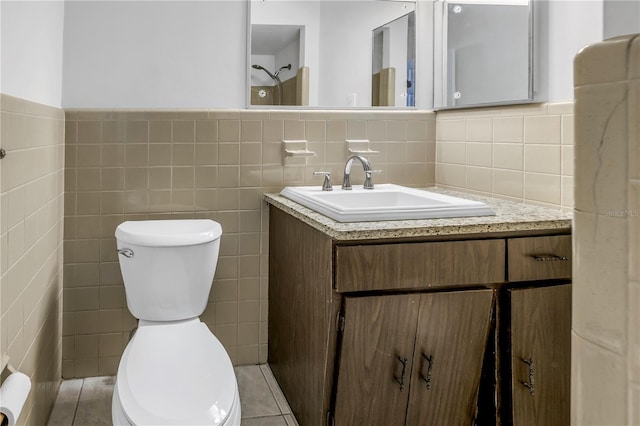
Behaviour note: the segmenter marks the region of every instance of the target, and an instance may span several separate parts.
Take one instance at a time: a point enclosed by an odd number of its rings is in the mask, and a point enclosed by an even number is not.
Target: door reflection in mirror
[[[308,72],[300,66],[301,50],[301,34],[304,34],[304,27],[288,25],[253,25],[252,30],[251,77],[251,105],[308,105]]]
[[[412,12],[373,30],[372,94],[371,92],[372,106],[405,106],[410,107],[415,106],[415,13]]]

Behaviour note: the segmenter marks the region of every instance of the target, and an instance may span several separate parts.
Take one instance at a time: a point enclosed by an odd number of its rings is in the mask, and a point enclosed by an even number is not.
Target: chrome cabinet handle
[[[407,358],[404,358],[397,356],[397,360],[402,364],[402,369],[401,374],[399,378],[394,375],[394,379],[400,386],[400,390],[401,392],[404,388],[405,382],[404,380],[406,371],[407,362]]]
[[[534,395],[534,389],[535,385],[534,378],[535,371],[534,370],[534,362],[532,358],[530,357],[529,359],[523,358],[522,357],[521,361],[528,365],[529,372],[528,373],[528,382],[521,382],[529,391],[530,396],[533,397]]]
[[[432,371],[433,360],[433,356],[431,355],[428,356],[423,353],[422,352],[422,357],[428,364],[426,375],[422,373],[422,368],[420,372],[420,377],[426,384],[426,388],[427,390],[431,390]]]
[[[550,254],[548,255],[531,255],[532,258],[536,261],[566,261],[570,260],[566,257],[557,255]]]
[[[130,258],[134,257],[134,253],[133,250],[126,248],[124,249],[117,249],[118,254],[122,255],[128,258]]]

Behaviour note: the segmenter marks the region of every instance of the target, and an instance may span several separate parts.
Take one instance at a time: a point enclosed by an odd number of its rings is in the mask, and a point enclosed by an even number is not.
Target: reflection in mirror
[[[415,14],[412,12],[373,30],[372,95],[371,93],[372,106],[415,106]]]
[[[415,102],[415,3],[411,1],[361,0],[250,0],[250,37],[248,82],[250,95],[249,104],[253,106],[289,106],[332,107],[413,106]],[[387,86],[383,91],[382,103],[380,93],[381,82],[377,82],[378,89],[374,89],[374,74],[379,74],[384,63],[384,68],[395,70],[395,77],[386,76],[384,81]],[[382,45],[373,47],[375,38],[380,38]],[[377,59],[373,57],[374,50],[381,56]]]
[[[533,50],[532,6],[529,0],[473,0],[451,1],[445,0],[434,3],[436,21],[434,38],[436,42],[435,67],[436,85],[434,104],[435,108],[449,108],[526,102],[533,100],[533,74],[532,70]]]
[[[308,68],[300,66],[302,54],[300,41],[303,37],[304,27],[289,25],[254,25],[252,29],[251,40],[252,49],[251,54],[251,105],[308,105]]]

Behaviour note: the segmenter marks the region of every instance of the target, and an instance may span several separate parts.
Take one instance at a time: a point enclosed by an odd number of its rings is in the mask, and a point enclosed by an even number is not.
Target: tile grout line
[[[262,364],[258,365],[259,370],[274,400],[280,411],[280,415],[283,415],[282,410],[276,398],[272,387],[267,378],[263,369],[263,366],[268,364]]]
[[[272,373],[268,364],[260,364],[259,367],[260,371],[263,376],[266,383],[277,406],[280,411],[281,416],[292,413],[290,407],[286,398],[279,387],[279,385],[276,380]],[[272,378],[275,385],[278,386],[278,390],[280,395],[287,405],[288,411],[287,413],[284,412],[280,402],[281,402],[277,396],[276,398],[276,393],[272,386],[272,385],[266,375],[264,370],[268,370]]]
[[[75,426],[75,421],[81,395],[84,388],[85,381],[83,377],[82,382],[82,383],[80,387],[80,391],[78,393],[75,403],[72,421],[71,426]]]

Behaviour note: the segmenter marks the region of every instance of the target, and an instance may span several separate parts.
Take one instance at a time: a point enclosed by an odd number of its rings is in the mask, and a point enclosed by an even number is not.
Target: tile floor
[[[115,377],[93,377],[83,379],[67,380],[62,383],[48,426],[111,426],[111,401]],[[297,423],[268,365],[235,367],[235,371],[238,382],[242,411],[242,426],[297,426]]]

